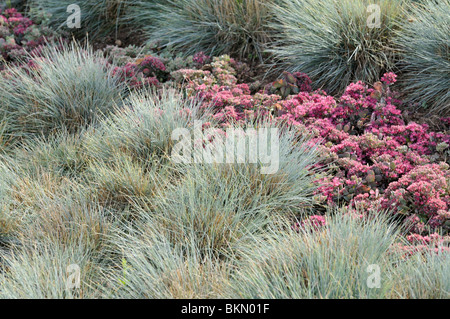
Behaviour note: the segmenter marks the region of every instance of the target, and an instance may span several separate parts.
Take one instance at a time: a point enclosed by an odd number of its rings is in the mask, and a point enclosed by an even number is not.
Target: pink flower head
[[[395,73],[391,72],[387,73],[385,73],[381,79],[381,81],[388,85],[394,84],[397,80],[396,81],[397,75]]]

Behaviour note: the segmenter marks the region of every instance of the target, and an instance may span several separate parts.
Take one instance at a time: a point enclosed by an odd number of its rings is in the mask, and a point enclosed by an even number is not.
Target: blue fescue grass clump
[[[43,49],[42,57],[34,59],[32,67],[20,68],[9,66],[0,77],[0,96],[1,118],[6,124],[4,135],[13,138],[34,135],[49,135],[59,130],[66,130],[70,132],[75,132],[97,122],[101,116],[106,115],[112,110],[114,106],[121,103],[125,88],[113,74],[113,66],[108,64],[99,54],[93,52],[91,48],[72,43],[61,47],[50,46]]]
[[[70,32],[77,36],[83,37],[88,33],[91,39],[98,38],[114,34],[116,30],[117,24],[121,16],[126,12],[125,10],[130,2],[127,0],[103,0],[99,1],[91,0],[84,0],[75,2],[68,0],[30,0],[29,5],[34,9],[34,13],[42,11],[49,16],[49,24],[53,27],[64,32]],[[80,26],[69,28],[67,21],[73,22],[71,15],[75,12],[68,10],[70,5],[77,5],[80,10]]]
[[[195,120],[203,120],[199,102],[184,99],[182,93],[169,87],[158,92],[152,88],[148,88],[130,95],[125,101],[125,105],[116,106],[111,116],[102,120],[98,128],[88,134],[86,145],[86,151],[96,158],[106,161],[112,160],[117,152],[122,152],[143,163],[147,162],[156,155],[161,156],[169,156],[175,142],[171,138],[172,131],[178,128],[187,128],[193,126]]]
[[[244,1],[226,0],[184,0],[174,1],[170,0],[157,3],[152,13],[155,22],[144,29],[150,40],[157,40],[189,55],[202,51],[212,54],[218,55],[226,53],[232,53],[244,58],[263,60],[264,49],[271,38],[270,28],[265,24],[270,20],[272,15],[268,6],[272,1],[248,0]]]
[[[231,286],[231,296],[241,298],[377,298],[389,298],[394,292],[392,273],[395,259],[389,257],[389,247],[396,242],[399,230],[394,228],[380,212],[374,213],[372,219],[364,221],[350,214],[343,214],[339,212],[327,217],[327,224],[319,230],[307,227],[301,228],[299,232],[292,230],[284,233],[274,232],[265,240],[259,241],[258,248],[248,247],[243,262],[244,266],[234,274]],[[366,282],[370,274],[367,270],[369,265],[376,265],[383,270],[383,278],[380,288],[372,290]]]
[[[131,30],[136,37],[136,31],[143,31],[151,25],[155,23],[158,16],[155,10],[155,4],[160,2],[164,3],[166,1],[156,0],[83,0],[75,2],[68,0],[28,0],[28,6],[30,9],[30,14],[34,17],[44,14],[48,17],[48,22],[51,27],[63,33],[71,34],[78,38],[83,38],[87,35],[92,40],[98,40],[122,38],[124,34],[130,35]],[[80,15],[79,26],[72,26],[71,24],[76,22],[75,17],[78,7]]]
[[[399,286],[405,298],[420,299],[448,299],[450,296],[450,280],[449,276],[450,272],[450,254],[447,252],[429,252],[423,255],[415,255],[403,266],[403,270],[401,276],[401,283]]]
[[[272,6],[276,21],[272,26],[276,31],[276,40],[269,49],[280,66],[291,71],[299,71],[307,73],[318,88],[322,88],[333,95],[343,91],[346,86],[353,81],[361,80],[371,84],[377,81],[384,72],[393,68],[397,53],[392,46],[392,41],[394,33],[403,14],[402,8],[405,0],[382,0],[378,1],[358,0],[281,0]],[[380,6],[380,27],[371,27],[370,23],[368,8],[371,4]]]
[[[450,42],[449,38],[450,30],[449,16],[450,12],[450,0],[437,1],[427,0],[416,4],[411,4],[408,9],[408,20],[401,21],[401,28],[395,40],[397,46],[401,49],[402,57],[402,81],[405,91],[405,96],[412,102],[430,112],[441,114],[449,114],[450,110]]]
[[[111,289],[104,290],[105,296],[119,298],[220,298],[228,278],[229,269],[227,263],[221,261],[210,251],[202,251],[193,243],[186,242],[181,245],[175,244],[161,232],[158,224],[139,223],[131,227],[127,227],[115,232],[111,242],[111,248],[120,253],[119,257],[115,261],[114,270],[105,274],[106,281]]]

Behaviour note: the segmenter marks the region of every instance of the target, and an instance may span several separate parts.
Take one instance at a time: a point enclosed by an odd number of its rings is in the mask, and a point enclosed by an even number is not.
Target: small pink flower
[[[397,76],[395,73],[391,72],[387,73],[385,73],[381,79],[381,81],[388,85],[393,84],[398,80],[396,80]]]

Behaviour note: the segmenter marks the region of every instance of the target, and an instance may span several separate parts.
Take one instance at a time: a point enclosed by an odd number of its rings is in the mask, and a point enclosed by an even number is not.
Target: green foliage
[[[105,238],[110,235],[109,231],[111,222],[107,219],[107,212],[90,197],[85,187],[69,180],[43,174],[37,177],[28,176],[19,169],[5,187],[7,197],[3,199],[2,214],[13,217],[15,221],[10,230],[7,249],[0,251],[0,267],[3,271],[0,277],[0,297],[5,298],[92,298],[98,295],[95,287],[101,270],[108,266],[105,257]],[[81,281],[80,288],[71,290],[66,287],[69,276],[66,271],[68,266],[75,264],[80,267]]]
[[[0,2],[0,9],[16,8],[20,13],[21,12],[25,10],[28,4],[28,0],[3,0],[1,4]]]
[[[10,206],[12,202],[9,191],[9,186],[13,183],[16,178],[16,174],[6,165],[2,162],[0,165],[0,233],[0,247],[8,243],[12,238],[15,231],[20,228],[20,220],[15,213],[11,211]],[[0,269],[1,267],[1,256],[0,258]]]

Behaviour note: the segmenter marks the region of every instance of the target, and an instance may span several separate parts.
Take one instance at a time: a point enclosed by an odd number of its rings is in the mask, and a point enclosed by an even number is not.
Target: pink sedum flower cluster
[[[395,73],[391,72],[385,74],[384,75],[380,80],[388,85],[393,84],[398,80],[396,80],[397,76]]]
[[[165,72],[165,67],[160,60],[156,61],[155,60],[147,58],[140,64],[129,62],[122,66],[118,66],[114,67],[113,71],[113,75],[118,77],[122,81],[126,83],[131,88],[140,88],[144,86],[159,86],[160,82],[156,76],[156,74],[161,74],[157,72]]]
[[[211,61],[211,57],[207,55],[202,51],[195,54],[194,54],[193,58],[193,62],[194,62],[196,67],[200,68]]]
[[[151,56],[146,56],[146,57],[141,60],[143,61],[139,61],[137,65],[139,70],[141,71],[145,78],[147,78],[151,77],[159,79],[162,81],[166,80],[165,79],[167,74],[166,70],[166,66],[164,64],[159,58]]]
[[[401,104],[390,86],[396,82],[396,74],[386,73],[379,82],[370,87],[361,82],[350,84],[339,99],[320,91],[311,91],[308,86],[298,93],[283,98],[278,94],[270,94],[267,88],[252,94],[249,85],[238,82],[229,56],[214,58],[212,67],[200,70],[184,69],[172,73],[174,81],[184,85],[190,97],[202,99],[204,106],[213,109],[215,118],[224,126],[235,122],[252,120],[258,115],[269,116],[297,127],[300,132],[310,132],[313,136],[313,142],[318,143],[324,160],[318,165],[332,165],[332,174],[318,179],[317,197],[325,205],[343,205],[363,211],[376,207],[381,207],[398,216],[406,226],[415,220],[409,232],[425,235],[440,229],[448,233],[450,221],[450,191],[449,186],[450,171],[440,148],[450,145],[449,134],[431,131],[427,125],[413,122],[406,123],[399,108]],[[303,82],[309,84],[302,74],[296,74],[303,77]],[[291,79],[287,73],[286,79]]]
[[[0,54],[6,62],[17,62],[21,60],[27,60],[29,56],[27,53],[38,56],[42,48],[47,42],[51,42],[55,37],[55,33],[46,27],[35,23],[27,17],[25,17],[14,8],[13,8],[3,10],[3,13],[0,9]],[[1,71],[4,67],[0,61],[0,69]]]

